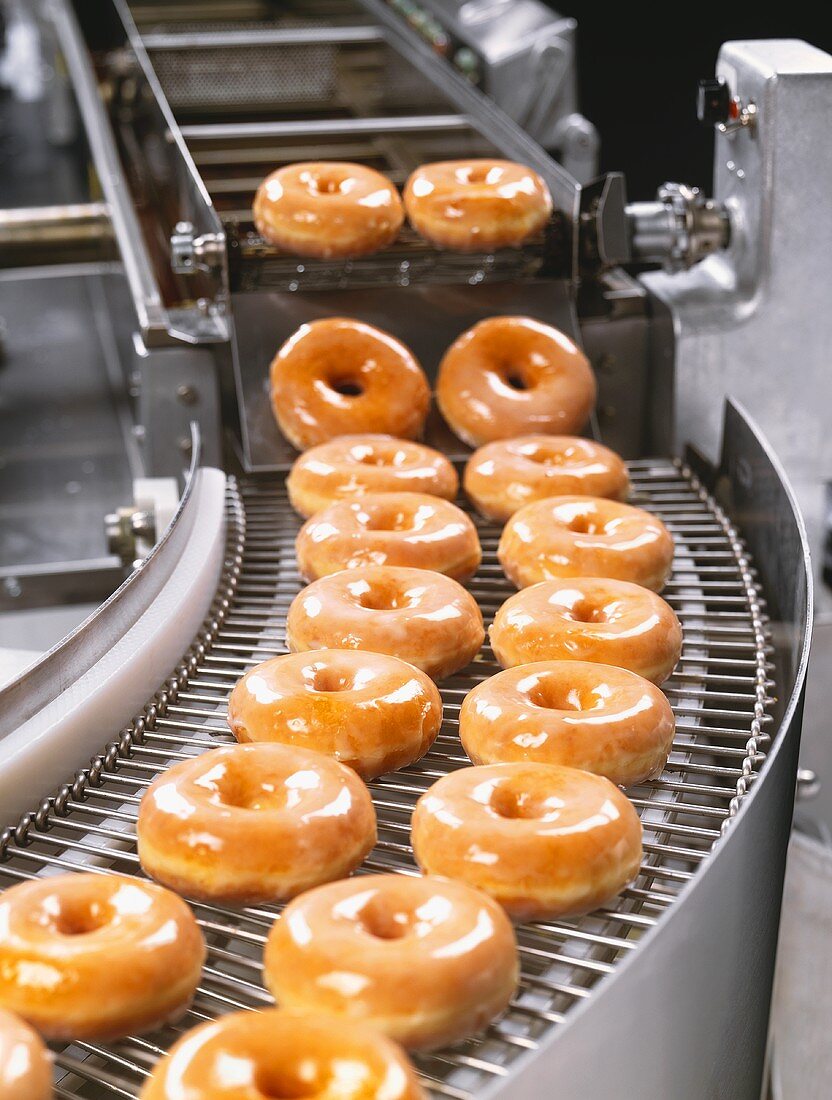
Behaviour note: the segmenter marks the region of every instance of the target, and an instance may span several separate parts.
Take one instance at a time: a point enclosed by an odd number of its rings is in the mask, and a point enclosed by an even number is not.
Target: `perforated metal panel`
[[[512,1065],[594,991],[661,918],[718,841],[765,762],[773,720],[770,651],[764,606],[743,541],[724,514],[687,471],[665,459],[630,464],[635,502],[661,516],[677,540],[674,573],[664,593],[684,624],[685,641],[679,667],[664,687],[678,719],[673,751],[661,778],[627,791],[641,815],[645,831],[645,857],[638,880],[608,908],[578,919],[523,925],[518,930],[523,979],[509,1011],[482,1035],[416,1060],[433,1095],[468,1100],[500,1080],[510,1097]],[[252,665],[284,650],[285,612],[301,585],[294,557],[294,539],[299,526],[280,482],[231,483],[228,489],[228,551],[224,574],[212,610],[193,648],[140,716],[85,771],[3,837],[0,884],[76,868],[140,874],[133,836],[138,804],[146,784],[169,764],[231,740],[225,721],[227,695],[240,675]],[[261,983],[261,948],[278,908],[266,906],[237,910],[201,904],[193,906],[209,942],[209,957],[193,1008],[175,1026],[113,1044],[77,1043],[56,1050],[60,1097],[134,1097],[156,1060],[185,1028],[232,1009],[261,1007],[271,1002]],[[414,801],[438,776],[468,763],[457,737],[460,702],[473,685],[498,670],[486,646],[470,666],[441,685],[446,718],[433,750],[418,763],[370,784],[379,819],[379,842],[358,873],[389,871],[416,874],[409,843],[409,814]],[[511,591],[495,558],[498,529],[477,519],[484,551],[483,564],[470,585],[488,621]]]

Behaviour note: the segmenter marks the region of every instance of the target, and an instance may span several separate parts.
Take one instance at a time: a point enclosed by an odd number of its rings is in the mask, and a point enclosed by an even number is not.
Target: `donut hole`
[[[391,508],[389,509],[378,509],[365,513],[362,525],[367,531],[390,532],[399,532],[412,530],[415,525],[415,515],[412,511],[408,511],[401,508]]]
[[[498,181],[502,173],[501,169],[497,166],[485,163],[466,166],[458,176],[460,180],[472,185],[485,184],[492,184]]]
[[[608,616],[604,607],[597,606],[589,600],[585,599],[577,602],[568,609],[564,609],[564,617],[575,622],[590,623],[604,623],[608,621]]]
[[[569,464],[575,453],[574,448],[568,448],[561,450],[548,449],[539,447],[530,450],[524,453],[524,457],[528,460],[536,464],[548,467],[561,467]]]
[[[550,808],[547,804],[547,800],[534,793],[504,783],[496,786],[491,796],[490,805],[492,811],[501,817],[508,819],[537,819],[543,817],[549,812]]]
[[[606,524],[598,520],[598,518],[588,513],[578,513],[569,518],[566,522],[567,528],[574,533],[578,534],[597,535],[602,535],[606,533]]]
[[[89,898],[63,899],[54,924],[55,930],[62,936],[76,936],[94,933],[110,923],[112,919],[112,912],[109,904]]]
[[[382,611],[392,611],[412,607],[414,602],[408,593],[392,585],[377,585],[363,593],[359,598],[360,606],[369,610]]]
[[[207,788],[215,794],[221,805],[230,808],[257,812],[283,810],[297,804],[303,789],[316,785],[315,774],[305,769],[286,775],[255,773],[247,760],[219,765],[197,781],[197,785]]]
[[[303,171],[300,176],[301,181],[310,195],[337,195],[342,193],[346,190],[345,185],[347,181],[346,177],[340,177],[332,173],[323,173],[308,171]]]
[[[265,1100],[306,1100],[320,1095],[322,1084],[316,1080],[303,1080],[299,1071],[305,1067],[312,1068],[316,1078],[315,1063],[305,1063],[301,1061],[298,1067],[260,1066],[256,1069],[254,1085],[259,1095]]]
[[[315,667],[309,682],[312,690],[322,693],[335,693],[353,690],[354,679],[351,674],[340,672],[335,668],[324,666]]]
[[[552,679],[540,679],[531,689],[528,693],[529,701],[534,705],[544,709],[579,712],[587,709],[586,700],[583,693],[572,684]]]
[[[360,381],[354,378],[348,377],[330,380],[329,385],[335,392],[343,396],[350,397],[357,397],[363,395],[364,388]]]
[[[375,895],[362,909],[359,916],[362,927],[366,933],[377,939],[392,941],[402,939],[410,933],[413,925],[413,914]]]
[[[526,381],[521,374],[514,372],[506,375],[505,380],[510,387],[519,391],[526,391],[528,388]]]

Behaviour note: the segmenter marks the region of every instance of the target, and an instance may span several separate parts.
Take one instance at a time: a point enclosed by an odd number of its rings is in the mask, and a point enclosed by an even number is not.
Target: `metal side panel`
[[[481,1098],[509,1097],[513,1100],[536,1100],[557,1095],[558,1100],[606,1100],[609,1096],[658,1100],[760,1100],[785,861],[791,820],[811,627],[811,574],[804,525],[782,469],[754,426],[736,406],[727,406],[719,477],[731,486],[733,516],[773,597],[769,601],[785,674],[781,726],[760,779],[754,781],[702,873],[683,890],[678,903],[647,936],[644,943],[596,991],[591,1001],[577,1007],[564,1026],[549,1034],[538,1052],[518,1062],[510,1084],[495,1083]]]
[[[203,621],[215,593],[223,558],[225,475],[220,471],[204,467],[193,474],[179,510],[166,534],[145,563],[80,627],[0,693],[0,824],[9,825],[60,783],[131,718],[174,667]]]

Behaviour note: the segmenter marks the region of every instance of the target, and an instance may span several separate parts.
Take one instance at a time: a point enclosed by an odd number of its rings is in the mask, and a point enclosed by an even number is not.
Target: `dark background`
[[[753,4],[703,6],[549,3],[562,14],[574,16],[578,22],[578,57],[581,112],[595,124],[601,134],[601,169],[625,171],[630,199],[652,198],[658,185],[667,180],[696,184],[711,193],[713,132],[698,124],[695,116],[697,79],[713,75],[720,44],[731,39],[801,38],[832,53],[832,23],[829,6],[821,0],[815,3]]]

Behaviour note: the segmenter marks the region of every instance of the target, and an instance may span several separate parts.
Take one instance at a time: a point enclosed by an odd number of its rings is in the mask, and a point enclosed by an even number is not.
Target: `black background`
[[[591,5],[551,3],[561,14],[573,16],[578,22],[579,103],[581,112],[595,124],[601,134],[601,169],[625,171],[630,199],[652,198],[657,186],[668,179],[700,186],[709,194],[711,189],[713,132],[695,120],[697,79],[713,75],[718,49],[727,40],[763,38],[801,38],[832,53],[832,21],[827,3],[818,0],[814,3],[702,5]]]

